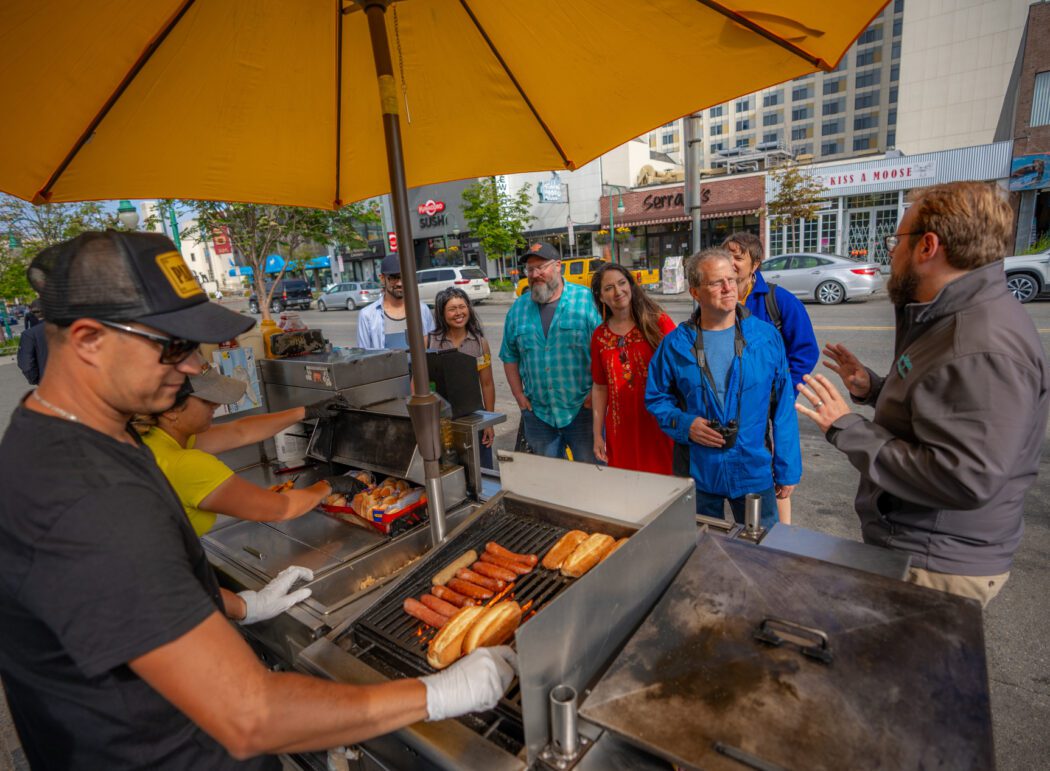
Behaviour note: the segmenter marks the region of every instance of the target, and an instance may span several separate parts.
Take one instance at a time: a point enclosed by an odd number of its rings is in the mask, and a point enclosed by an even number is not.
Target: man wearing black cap
[[[65,769],[136,768],[195,769],[278,768],[277,759],[262,753],[319,749],[358,741],[425,718],[434,720],[494,706],[513,675],[510,649],[486,649],[433,676],[358,688],[265,669],[226,618],[253,620],[252,608],[282,606],[297,576],[289,573],[256,593],[233,594],[220,588],[176,495],[127,423],[133,414],[167,410],[188,375],[200,372],[199,342],[221,342],[244,332],[255,322],[210,302],[172,243],[159,234],[107,232],[86,234],[40,253],[30,266],[29,279],[42,298],[51,357],[40,386],[15,411],[0,446],[0,673],[30,767]]]
[[[592,384],[590,360],[590,338],[601,321],[590,292],[584,287],[565,282],[561,272],[560,255],[548,243],[534,243],[523,258],[523,270],[529,282],[529,291],[516,300],[507,315],[500,355],[511,391],[522,411],[522,422],[526,442],[536,453],[550,457],[564,457],[566,447],[570,448],[575,461],[595,463],[589,396]]]
[[[407,319],[399,258],[397,254],[389,254],[382,260],[381,279],[383,287],[383,297],[360,311],[357,331],[358,347],[369,349],[407,349]],[[424,303],[420,301],[421,314],[424,335],[429,334],[435,327],[432,313]]]

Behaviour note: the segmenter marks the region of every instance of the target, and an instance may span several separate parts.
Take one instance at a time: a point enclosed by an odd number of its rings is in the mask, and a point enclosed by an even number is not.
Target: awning
[[[753,206],[740,207],[729,209],[722,207],[701,209],[701,220],[707,220],[719,219],[727,217],[755,215],[761,207],[761,203],[756,202]],[[617,221],[615,225],[630,227],[687,222],[691,219],[682,213],[672,216],[631,221]]]
[[[286,261],[279,255],[274,254],[267,257],[264,270],[265,274],[277,274],[284,268]],[[330,257],[322,255],[311,259],[303,267],[307,270],[321,270],[330,268]],[[228,272],[228,276],[253,276],[253,268],[249,266],[236,266]]]

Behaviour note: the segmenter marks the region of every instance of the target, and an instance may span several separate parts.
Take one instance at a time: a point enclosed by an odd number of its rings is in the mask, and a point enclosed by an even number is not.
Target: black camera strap
[[[742,316],[738,305],[734,326],[734,360],[739,363],[738,394],[735,419],[736,426],[740,425],[743,384],[744,377],[742,355],[746,342],[742,332]],[[707,361],[704,349],[703,331],[699,323],[699,312],[695,318],[696,337],[693,346],[695,359],[700,370],[710,385],[713,393],[718,393],[714,378]],[[705,408],[712,415],[716,414],[709,400],[707,390],[702,388],[701,390]]]

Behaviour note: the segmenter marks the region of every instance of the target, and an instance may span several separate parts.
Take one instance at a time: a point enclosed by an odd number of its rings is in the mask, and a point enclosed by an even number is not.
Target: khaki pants
[[[1009,572],[997,575],[985,576],[969,576],[939,573],[917,568],[910,568],[907,580],[918,585],[961,596],[978,600],[984,608],[999,592],[1009,577]]]

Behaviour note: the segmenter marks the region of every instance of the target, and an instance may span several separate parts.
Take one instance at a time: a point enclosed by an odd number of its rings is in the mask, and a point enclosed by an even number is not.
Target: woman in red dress
[[[595,273],[591,285],[592,294],[604,321],[591,337],[592,397],[594,449],[596,457],[614,467],[671,475],[672,471],[673,443],[645,408],[644,401],[649,362],[663,337],[675,328],[675,323],[637,284],[629,271],[618,264],[605,264]]]

